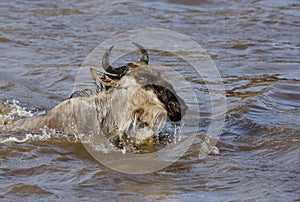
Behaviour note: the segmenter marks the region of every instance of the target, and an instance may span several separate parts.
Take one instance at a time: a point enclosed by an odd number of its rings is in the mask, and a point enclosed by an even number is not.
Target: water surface
[[[170,167],[155,173],[143,175],[132,175],[115,172],[100,164],[91,157],[81,144],[72,142],[67,137],[51,137],[18,143],[0,143],[0,199],[9,201],[16,200],[34,201],[39,200],[93,201],[116,200],[135,200],[188,201],[192,200],[203,201],[292,201],[300,199],[300,142],[299,138],[300,112],[300,3],[295,0],[283,1],[258,0],[228,1],[194,1],[162,0],[150,2],[130,0],[120,1],[98,1],[94,0],[86,2],[77,0],[61,1],[23,1],[13,0],[8,2],[0,1],[0,92],[2,101],[19,100],[19,105],[34,113],[50,109],[60,102],[69,97],[72,91],[76,75],[85,58],[98,44],[115,35],[135,28],[152,27],[170,29],[187,35],[200,44],[211,56],[219,70],[226,89],[228,109],[225,126],[217,145],[220,151],[219,155],[210,155],[204,159],[198,159],[199,144],[207,128],[207,124],[201,124],[195,142],[184,156]],[[209,118],[210,112],[206,88],[202,80],[185,71],[183,75],[198,92],[199,99],[203,105],[200,109],[202,118]],[[184,64],[162,59],[166,64],[179,71],[184,69]],[[1,137],[12,137],[25,138],[25,134],[13,134],[1,129]],[[164,53],[155,53],[157,58],[164,57]]]

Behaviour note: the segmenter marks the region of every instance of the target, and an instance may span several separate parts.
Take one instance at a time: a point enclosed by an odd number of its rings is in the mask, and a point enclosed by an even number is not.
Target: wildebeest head
[[[118,128],[122,130],[127,130],[132,124],[134,129],[136,125],[138,125],[143,127],[152,128],[157,125],[159,129],[167,117],[174,123],[181,120],[187,107],[183,100],[178,96],[170,83],[163,79],[159,72],[149,67],[148,66],[149,59],[148,52],[141,46],[135,43],[133,43],[139,50],[141,54],[140,61],[133,63],[129,63],[123,66],[115,68],[109,64],[109,56],[114,46],[110,47],[104,55],[102,61],[102,67],[110,74],[107,74],[91,69],[91,73],[99,88],[98,87],[99,95],[103,93],[110,96],[111,102],[111,107],[116,114],[115,116],[119,125]],[[131,119],[130,121],[125,119]]]

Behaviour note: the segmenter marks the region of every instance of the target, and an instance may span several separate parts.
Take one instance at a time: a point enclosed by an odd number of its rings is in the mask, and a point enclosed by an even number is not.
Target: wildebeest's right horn
[[[103,57],[102,60],[102,65],[106,72],[113,74],[117,74],[121,75],[126,73],[129,69],[130,68],[126,65],[127,66],[123,66],[116,68],[112,67],[109,63],[109,56],[114,46],[111,46],[106,52]]]
[[[145,49],[140,45],[134,42],[132,42],[139,50],[141,54],[140,62],[144,62],[144,63],[148,64],[149,60],[149,58],[147,50]]]

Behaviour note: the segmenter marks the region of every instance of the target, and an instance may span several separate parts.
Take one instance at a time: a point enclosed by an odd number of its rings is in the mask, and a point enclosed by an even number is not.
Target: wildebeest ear
[[[92,76],[96,82],[97,85],[101,84],[100,85],[99,87],[102,89],[108,90],[109,89],[115,85],[119,79],[119,77],[105,74],[92,68],[90,68],[90,71]]]

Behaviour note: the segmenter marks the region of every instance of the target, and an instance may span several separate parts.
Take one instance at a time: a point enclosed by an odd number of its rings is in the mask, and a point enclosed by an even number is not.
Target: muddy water
[[[76,75],[86,56],[101,42],[119,33],[137,28],[154,27],[169,29],[188,35],[208,51],[219,70],[225,84],[228,107],[225,126],[217,146],[220,151],[218,155],[210,155],[204,159],[198,159],[199,143],[206,129],[206,124],[200,125],[201,134],[197,135],[195,142],[184,156],[170,167],[155,173],[144,175],[132,175],[115,172],[100,164],[91,157],[81,144],[75,143],[67,137],[52,137],[49,132],[41,131],[41,137],[27,142],[24,134],[15,134],[1,129],[1,139],[10,140],[14,137],[26,140],[22,142],[6,141],[0,144],[0,199],[10,201],[17,200],[34,201],[39,200],[92,201],[115,200],[140,201],[144,200],[181,201],[195,200],[202,201],[292,201],[300,199],[300,79],[300,4],[297,0],[261,1],[182,1],[172,0],[147,2],[143,1],[60,1],[14,1],[0,1],[0,92],[2,101],[19,100],[19,105],[35,113],[49,109],[68,97],[72,91]],[[199,94],[204,105],[210,102],[205,95],[206,88],[201,79],[185,72],[184,77],[191,82]],[[202,116],[209,118],[209,109],[200,106]],[[180,63],[171,63],[172,68],[181,70]]]

